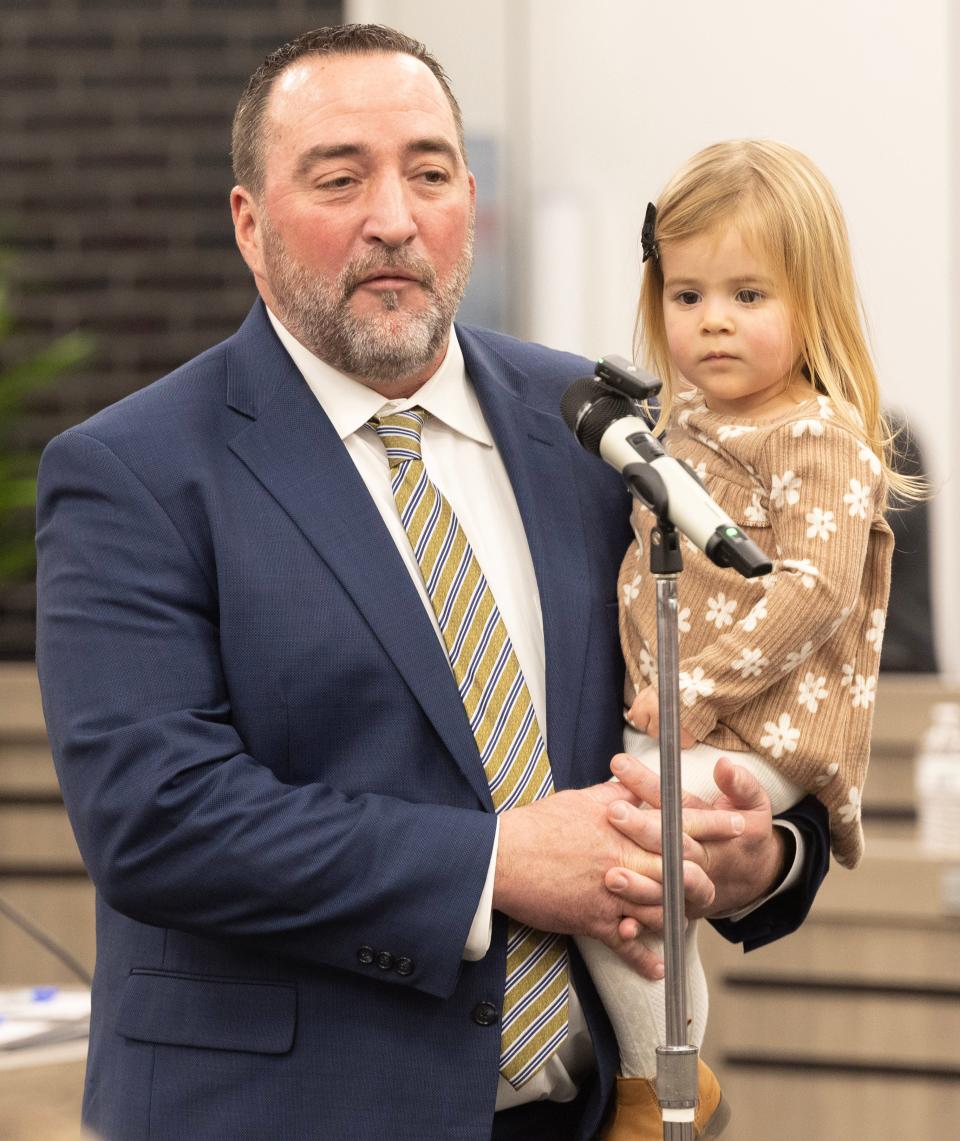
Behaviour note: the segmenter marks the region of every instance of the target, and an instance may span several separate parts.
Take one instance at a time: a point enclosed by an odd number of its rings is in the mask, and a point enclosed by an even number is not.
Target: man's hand
[[[608,945],[639,972],[649,978],[663,977],[662,960],[633,937],[647,915],[659,912],[662,902],[662,864],[646,821],[631,830],[624,818],[638,814],[653,821],[657,814],[640,810],[626,785],[612,782],[585,789],[563,791],[501,815],[493,901],[494,907],[517,920],[542,930],[593,936]],[[704,871],[707,850],[691,840],[684,869],[686,897],[695,913],[704,914],[714,898],[714,887]],[[712,836],[731,836],[730,814],[714,813]],[[626,922],[632,923],[631,934],[623,933]],[[726,829],[719,821],[726,815]]]
[[[773,827],[770,800],[752,774],[723,757],[714,768],[714,779],[722,794],[712,806],[691,794],[683,793],[684,861],[692,861],[704,870],[716,891],[704,906],[704,896],[685,896],[688,916],[721,915],[748,905],[769,892],[780,873],[785,845],[780,831]],[[660,809],[659,775],[625,753],[615,757],[611,767],[626,790],[632,793],[635,800]],[[610,822],[649,853],[661,852],[660,814],[630,805],[623,811],[621,820],[608,813]],[[662,906],[634,910],[619,927],[622,938],[637,934],[637,923],[648,929],[662,929]]]

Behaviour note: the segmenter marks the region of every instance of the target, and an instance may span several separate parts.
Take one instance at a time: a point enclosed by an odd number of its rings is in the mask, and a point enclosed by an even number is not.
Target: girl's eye
[[[694,305],[700,300],[700,296],[696,291],[690,290],[684,290],[676,295],[676,301],[682,305]]]
[[[762,300],[763,295],[759,290],[746,288],[740,290],[736,295],[736,301],[747,304],[753,304]]]

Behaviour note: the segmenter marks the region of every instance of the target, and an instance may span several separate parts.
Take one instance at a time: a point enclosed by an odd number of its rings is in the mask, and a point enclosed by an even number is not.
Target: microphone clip
[[[647,401],[661,390],[662,382],[652,375],[638,368],[634,363],[619,355],[611,354],[597,360],[594,372],[596,377],[604,387],[630,399],[642,403]]]
[[[630,493],[655,514],[658,523],[650,532],[650,571],[656,576],[677,575],[683,570],[679,531],[669,518],[669,496],[667,488],[658,471],[648,462],[639,462],[626,466],[621,473]]]

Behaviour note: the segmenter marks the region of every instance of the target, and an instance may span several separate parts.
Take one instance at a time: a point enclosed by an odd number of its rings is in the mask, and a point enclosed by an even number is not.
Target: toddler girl
[[[892,471],[876,376],[866,347],[844,220],[831,188],[811,160],[787,146],[761,140],[713,145],[692,158],[672,180],[644,222],[644,272],[637,331],[645,362],[664,380],[657,431],[668,428],[667,449],[694,467],[711,495],[775,563],[772,574],[751,581],[717,567],[686,540],[679,594],[682,784],[709,802],[720,795],[711,777],[716,759],[725,754],[757,775],[777,813],[813,791],[829,809],[832,853],[841,865],[855,867],[863,851],[860,811],[888,589],[892,536],[883,514],[889,489],[910,495],[916,487]],[[578,941],[616,1031],[622,1059],[617,1111],[605,1137],[613,1141],[663,1138],[655,1087],[656,1045],[663,1041],[663,984],[642,981],[605,946],[587,939]],[[655,768],[659,764],[655,582],[647,558],[653,513],[635,504],[632,521],[636,538],[622,564],[619,585],[622,643],[628,674],[626,749]],[[701,1045],[708,997],[696,948],[695,923],[689,923],[686,946],[692,1044]],[[717,1136],[725,1114],[716,1080],[702,1063],[696,1137]]]

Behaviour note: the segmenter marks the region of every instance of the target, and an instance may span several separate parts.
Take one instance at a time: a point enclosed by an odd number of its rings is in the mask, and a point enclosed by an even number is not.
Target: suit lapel
[[[353,600],[482,802],[492,809],[489,788],[450,667],[405,566],[361,478],[335,430],[271,329],[259,303],[235,338],[228,379],[228,400],[233,408],[251,418],[228,445],[294,521]]]
[[[558,412],[540,410],[527,395],[528,378],[488,348],[474,332],[457,328],[468,372],[512,482],[535,569],[542,608],[545,646],[548,750],[557,787],[569,786],[575,759],[573,755],[588,637],[590,584],[588,560],[572,464],[572,438]]]

